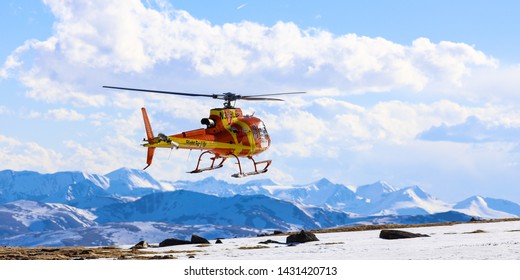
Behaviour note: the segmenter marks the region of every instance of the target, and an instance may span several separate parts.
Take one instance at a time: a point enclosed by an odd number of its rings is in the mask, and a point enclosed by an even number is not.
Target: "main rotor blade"
[[[210,97],[216,99],[220,97],[216,94],[199,94],[191,93],[175,92],[167,91],[151,90],[147,89],[131,88],[121,87],[107,86],[103,86],[103,88],[117,89],[122,90],[136,91],[145,92],[159,93],[163,94],[180,95],[185,96],[206,97]]]
[[[275,98],[257,97],[245,96],[240,98],[241,100],[256,101],[285,101],[282,99]]]
[[[270,96],[285,95],[300,94],[304,94],[307,92],[285,92],[283,93],[275,93],[267,94],[249,95],[245,95],[241,96],[241,99],[244,99],[250,97],[259,97]]]

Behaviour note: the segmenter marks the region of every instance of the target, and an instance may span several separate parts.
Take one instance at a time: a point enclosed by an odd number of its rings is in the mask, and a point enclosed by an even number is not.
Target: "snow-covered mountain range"
[[[142,170],[122,168],[105,175],[88,174],[83,172],[60,172],[52,174],[41,174],[36,172],[4,170],[0,174],[0,245],[20,245],[25,246],[48,245],[105,245],[137,242],[141,238],[155,243],[169,237],[184,238],[192,234],[198,234],[209,238],[254,235],[264,231],[311,229],[357,224],[392,223],[422,223],[448,221],[468,221],[471,217],[488,218],[520,217],[520,205],[506,200],[474,196],[455,204],[446,203],[429,195],[417,186],[397,188],[383,181],[356,187],[333,183],[324,178],[311,184],[291,186],[277,184],[270,180],[254,180],[239,184],[222,181],[209,177],[200,181],[177,181],[159,182]]]

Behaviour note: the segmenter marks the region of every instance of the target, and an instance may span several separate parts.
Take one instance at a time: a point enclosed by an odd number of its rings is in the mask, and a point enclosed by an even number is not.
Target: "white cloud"
[[[438,126],[434,126],[425,131],[420,133],[417,137],[424,140],[437,141],[447,141],[472,143],[491,142],[507,142],[518,143],[520,139],[520,126],[512,127],[511,126],[497,125],[486,123],[474,116],[469,116],[464,123],[451,126],[444,124]]]
[[[0,169],[29,170],[33,170],[43,172],[54,172],[65,166],[61,164],[65,161],[62,154],[51,149],[48,149],[34,142],[20,140],[0,134]]]
[[[485,66],[494,68],[498,66],[498,62],[494,59],[487,56],[482,52],[469,45],[462,43],[457,43],[446,41],[442,41],[437,44],[432,43],[428,38],[418,38],[412,44],[411,53],[416,61],[416,65],[428,76],[434,75],[439,77],[441,81],[445,81],[452,86],[461,86],[463,77],[468,76],[471,72],[473,66]]]
[[[518,103],[520,100],[520,94],[517,93],[520,86],[520,64],[515,64],[513,65],[504,65],[497,69],[475,69],[471,78],[465,80],[463,85],[464,91],[461,95],[467,96],[473,100],[477,100],[488,103],[495,104],[505,104]]]
[[[68,84],[67,82],[53,80],[48,77],[42,76],[36,71],[32,71],[24,74],[20,78],[20,80],[24,85],[30,89],[25,95],[38,101],[42,101],[48,103],[60,103],[71,104],[75,106],[82,107],[90,106],[97,107],[104,105],[106,102],[106,97],[101,95],[94,95],[83,92],[77,89],[77,85]]]
[[[44,114],[44,118],[52,120],[65,121],[75,121],[84,120],[85,116],[72,109],[71,110],[63,108],[59,108],[61,109],[52,109],[47,112]]]
[[[138,77],[148,83],[165,79],[165,71],[169,73],[170,82],[199,85],[204,81],[226,83],[238,88],[251,87],[250,81],[261,81],[265,88],[292,88],[296,87],[317,88],[317,94],[339,95],[343,92],[356,93],[371,91],[379,92],[403,88],[415,91],[446,83],[446,87],[459,86],[475,67],[495,68],[497,62],[468,44],[447,42],[434,43],[425,38],[416,39],[411,46],[401,45],[382,38],[372,38],[353,34],[337,35],[318,29],[302,29],[293,23],[279,22],[270,27],[251,22],[232,23],[221,25],[213,25],[207,21],[197,19],[184,11],[174,10],[166,5],[159,9],[144,6],[140,1],[104,1],[74,2],[59,0],[45,0],[56,18],[53,35],[45,41],[29,40],[8,58],[0,72],[3,78],[18,68],[18,77],[30,90],[28,96],[40,101],[56,103],[68,103],[78,106],[102,106],[107,104],[106,97],[98,94],[101,83],[115,78],[126,83],[133,82],[127,78],[131,73],[148,74]],[[130,103],[115,102],[116,106],[128,106]]]
[[[284,113],[279,116],[268,116],[264,119],[269,121],[269,133],[273,132],[281,136],[275,145],[273,145],[273,151],[281,155],[286,156],[308,157],[317,153],[324,151],[322,147],[324,134],[327,132],[327,124],[321,119],[308,112],[299,110],[292,110]]]
[[[11,56],[8,56],[2,68],[0,68],[0,78],[4,78],[4,79],[8,78],[9,74],[8,74],[10,69],[16,68],[21,66],[21,64],[16,58],[14,55],[9,55]]]

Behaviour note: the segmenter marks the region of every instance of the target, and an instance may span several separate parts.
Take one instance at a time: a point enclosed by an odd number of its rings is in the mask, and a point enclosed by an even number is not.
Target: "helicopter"
[[[236,159],[238,166],[238,172],[230,176],[237,178],[260,174],[267,172],[272,160],[256,161],[253,157],[265,151],[270,147],[271,139],[262,120],[252,115],[244,115],[241,109],[234,107],[237,100],[262,101],[283,101],[282,99],[270,97],[272,96],[302,94],[306,92],[289,92],[253,95],[241,95],[229,92],[218,94],[203,94],[165,91],[123,87],[103,86],[110,89],[145,92],[195,97],[205,97],[224,100],[223,107],[211,109],[209,117],[201,119],[201,124],[207,127],[183,132],[167,136],[161,132],[155,137],[145,106],[141,108],[146,134],[142,146],[147,147],[146,169],[151,166],[156,148],[201,150],[195,169],[187,173],[198,173],[217,169],[223,167],[224,162],[229,158]],[[253,162],[254,171],[244,172],[239,158],[247,158]],[[204,155],[210,155],[211,164],[205,168],[200,166]]]

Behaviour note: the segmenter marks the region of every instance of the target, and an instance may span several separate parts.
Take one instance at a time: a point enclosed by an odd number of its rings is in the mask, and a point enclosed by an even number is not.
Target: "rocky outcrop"
[[[194,244],[210,244],[210,242],[206,239],[202,237],[196,235],[192,235],[190,241],[173,238],[166,239],[159,243],[159,247],[173,246],[177,245]]]
[[[192,244],[191,241],[189,241],[173,238],[168,238],[159,243],[159,247],[173,246],[178,245]]]
[[[306,231],[302,230],[300,233],[294,234],[289,235],[286,240],[286,243],[302,243],[315,241],[319,241],[319,240],[313,233]]]
[[[149,247],[149,246],[148,242],[144,241],[141,241],[139,242],[129,249],[144,249]]]
[[[405,231],[399,230],[381,230],[379,237],[383,239],[401,239],[408,238],[425,237],[429,237],[429,235],[413,233]]]
[[[194,244],[210,244],[210,242],[206,239],[202,237],[196,235],[192,235],[191,239],[191,243]]]

